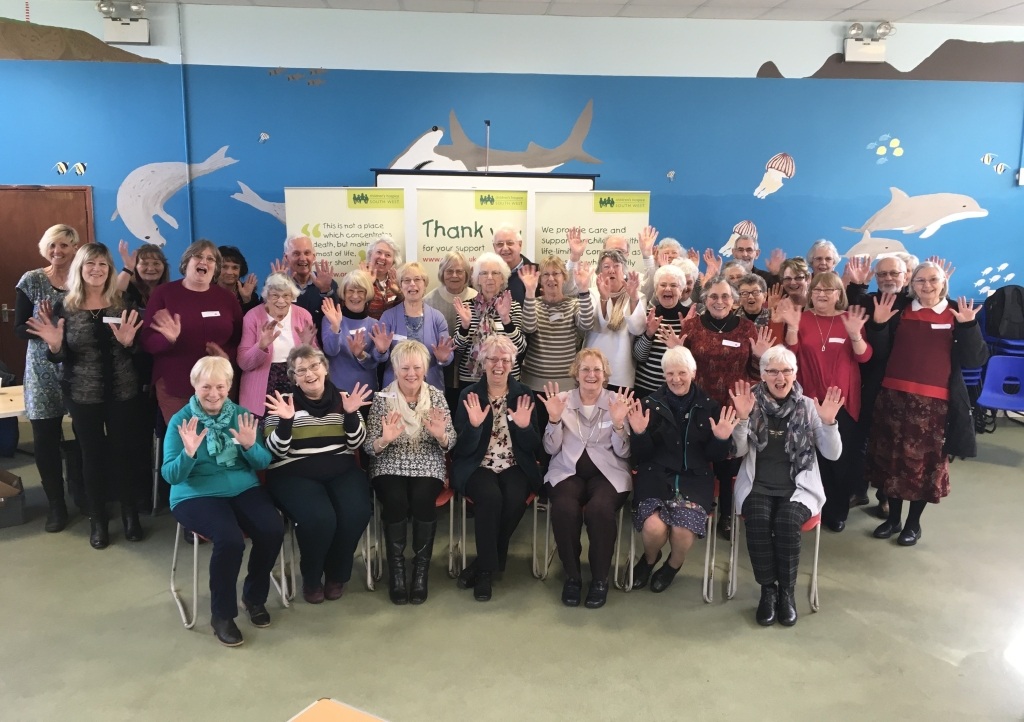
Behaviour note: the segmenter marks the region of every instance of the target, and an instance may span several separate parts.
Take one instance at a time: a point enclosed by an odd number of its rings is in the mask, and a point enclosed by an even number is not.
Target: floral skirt
[[[685,528],[694,533],[700,539],[704,539],[708,514],[700,505],[688,500],[677,502],[653,498],[642,500],[633,518],[634,527],[637,532],[641,532],[644,524],[651,515],[657,513],[662,522],[671,527]]]
[[[936,503],[949,494],[950,487],[947,457],[943,450],[948,404],[946,400],[930,398],[914,394],[883,388],[876,399],[867,454],[866,477],[870,484],[890,497],[913,501],[921,500]]]

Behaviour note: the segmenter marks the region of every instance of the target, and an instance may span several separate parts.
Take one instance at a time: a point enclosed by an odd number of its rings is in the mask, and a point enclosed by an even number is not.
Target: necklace
[[[589,418],[581,412],[580,408],[575,409],[582,436],[582,432],[585,427],[589,429],[587,437],[584,441],[584,446],[587,447],[595,433],[600,427],[599,421],[602,414],[602,410],[597,408],[593,417]]]
[[[826,350],[827,341],[826,338],[826,334],[822,333],[820,325],[818,322],[818,314],[814,314],[816,326],[822,343],[821,350],[824,353]],[[832,328],[835,318],[835,316],[831,316],[828,331],[828,335],[830,336]]]
[[[105,309],[99,309],[95,310],[87,309],[93,320],[98,320]]]
[[[721,327],[717,326],[714,321],[714,319],[710,314],[706,317],[709,324],[719,333],[725,333],[725,328],[728,324],[730,319],[729,316],[726,317]]]

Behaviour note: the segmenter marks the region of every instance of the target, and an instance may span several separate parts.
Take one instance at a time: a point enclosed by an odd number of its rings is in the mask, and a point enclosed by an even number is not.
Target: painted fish
[[[87,163],[83,162],[77,162],[72,167],[77,176],[81,176],[85,174],[87,167]]]
[[[1001,279],[1001,275],[1000,274],[996,274],[989,278],[989,283],[993,283],[996,282]]]
[[[981,288],[979,292],[983,294],[990,295],[992,291],[991,287],[986,286],[982,288]]]
[[[993,268],[991,267],[987,267],[981,272],[983,276],[987,276],[988,274],[992,272]]]
[[[314,69],[310,69],[309,72],[310,75],[318,75],[323,74],[327,71],[323,68],[318,68]]]
[[[293,81],[298,80],[304,77],[301,73],[297,74],[291,74],[287,76],[287,80],[289,81]]]
[[[1009,264],[1004,262],[998,266],[997,266],[995,270],[1002,271],[1003,271],[1007,268]]]
[[[997,175],[1001,175],[1009,169],[1009,165],[1005,163],[1001,162],[996,164],[993,168]]]
[[[888,162],[888,158],[886,157],[881,157],[877,159],[876,164],[884,164]]]
[[[280,74],[284,71],[284,67],[278,67],[268,71],[268,75],[275,76]]]
[[[307,81],[307,85],[312,86],[319,86],[324,84],[325,80],[321,78],[314,78],[316,79],[311,79]]]
[[[985,284],[986,280],[983,278],[975,282],[974,286],[976,287],[976,288]]]
[[[55,168],[58,174],[59,175],[63,175],[67,172],[69,168],[69,164],[67,162],[59,161],[52,167]]]
[[[866,149],[870,150],[874,150],[877,146],[878,144],[874,142],[872,142],[867,144]]]
[[[981,162],[986,165],[991,165],[994,159],[994,158],[998,157],[997,154],[991,153],[985,153],[981,158]]]
[[[1008,283],[1009,282],[1015,278],[1015,273],[1008,273],[1010,274],[1006,274],[1003,280]]]
[[[261,132],[259,135],[258,142],[262,144],[263,143],[267,142],[270,138],[269,134],[265,132]]]
[[[879,141],[882,142],[886,142],[890,140],[892,136],[888,134],[884,134],[879,137]]]

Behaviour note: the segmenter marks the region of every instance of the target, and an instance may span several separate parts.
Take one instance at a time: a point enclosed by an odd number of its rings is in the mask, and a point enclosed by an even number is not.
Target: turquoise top
[[[170,505],[172,509],[179,503],[187,499],[203,497],[234,497],[260,484],[254,472],[267,468],[271,461],[271,454],[262,444],[261,436],[258,432],[256,443],[246,451],[241,448],[232,466],[220,466],[206,449],[205,437],[194,457],[189,457],[185,452],[178,428],[182,423],[190,420],[194,415],[187,405],[171,418],[164,441],[162,471],[163,476],[171,486]],[[238,430],[237,415],[249,412],[226,399],[225,404],[233,407],[231,428]],[[200,421],[195,432],[200,434],[205,427]]]

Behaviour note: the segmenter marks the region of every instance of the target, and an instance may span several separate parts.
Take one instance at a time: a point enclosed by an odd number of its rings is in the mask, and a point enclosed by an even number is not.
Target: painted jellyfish
[[[732,232],[728,240],[719,250],[719,254],[725,257],[732,256],[732,250],[735,243],[740,237],[747,237],[752,238],[756,243],[758,236],[757,228],[753,222],[749,220],[742,220],[733,227]]]
[[[792,178],[795,174],[795,163],[793,157],[786,153],[778,153],[767,162],[765,172],[760,184],[754,191],[755,196],[762,199],[780,189],[783,183],[783,178]]]

